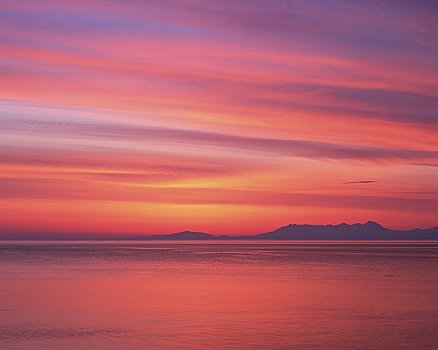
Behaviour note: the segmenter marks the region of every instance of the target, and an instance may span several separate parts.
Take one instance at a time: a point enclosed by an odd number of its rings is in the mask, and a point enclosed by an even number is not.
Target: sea
[[[392,242],[246,241],[0,241],[0,350],[145,350],[171,350],[360,349],[438,349],[438,242]]]

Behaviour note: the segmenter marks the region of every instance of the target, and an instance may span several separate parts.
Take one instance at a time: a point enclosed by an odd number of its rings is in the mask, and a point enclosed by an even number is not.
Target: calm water
[[[438,349],[438,243],[352,243],[258,242],[247,241],[230,243],[180,242],[112,242],[26,243],[0,242],[0,350],[126,349],[240,349]]]

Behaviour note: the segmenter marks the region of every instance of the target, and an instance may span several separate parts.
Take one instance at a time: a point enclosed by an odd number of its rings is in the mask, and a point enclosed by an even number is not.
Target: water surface
[[[434,242],[228,242],[0,242],[0,350],[45,349],[49,350],[116,349],[191,349],[195,350],[240,349],[435,349],[438,341],[438,243]]]

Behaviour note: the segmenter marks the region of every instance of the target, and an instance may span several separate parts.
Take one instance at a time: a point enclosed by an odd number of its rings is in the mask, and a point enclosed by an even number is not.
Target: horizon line
[[[404,229],[400,230],[386,227],[377,222],[372,220],[361,223],[357,222],[350,224],[343,222],[336,224],[288,224],[275,228],[271,231],[267,231],[244,234],[233,234],[229,233],[215,234],[207,232],[195,230],[179,230],[175,232],[159,233],[117,233],[95,232],[75,232],[71,233],[63,232],[50,233],[44,232],[9,232],[6,237],[2,237],[2,233],[0,231],[0,241],[12,241],[39,240],[43,241],[58,240],[66,241],[71,240],[127,240],[146,239],[154,237],[165,237],[185,233],[208,235],[213,238],[217,238],[221,239],[228,238],[232,239],[237,238],[248,239],[266,233],[270,233],[289,226],[307,226],[324,227],[353,226],[360,225],[364,226],[371,223],[379,226],[385,229],[393,231],[397,233],[405,233],[419,230],[422,231],[437,229],[438,225],[425,228],[414,227],[409,229]],[[18,237],[12,237],[15,233]]]

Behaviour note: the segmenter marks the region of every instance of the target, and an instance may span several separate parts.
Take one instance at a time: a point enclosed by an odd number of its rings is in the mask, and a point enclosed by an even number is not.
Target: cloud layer
[[[397,228],[436,226],[438,139],[438,82],[437,7],[433,1],[308,1],[173,1],[108,0],[64,2],[46,0],[0,3],[0,95],[0,208],[8,214],[0,219],[0,231],[13,230],[105,232],[152,232],[189,228],[216,232],[257,232],[290,222],[332,223],[373,219]],[[19,215],[29,218],[29,225],[17,219]],[[81,220],[87,208],[87,220]]]

